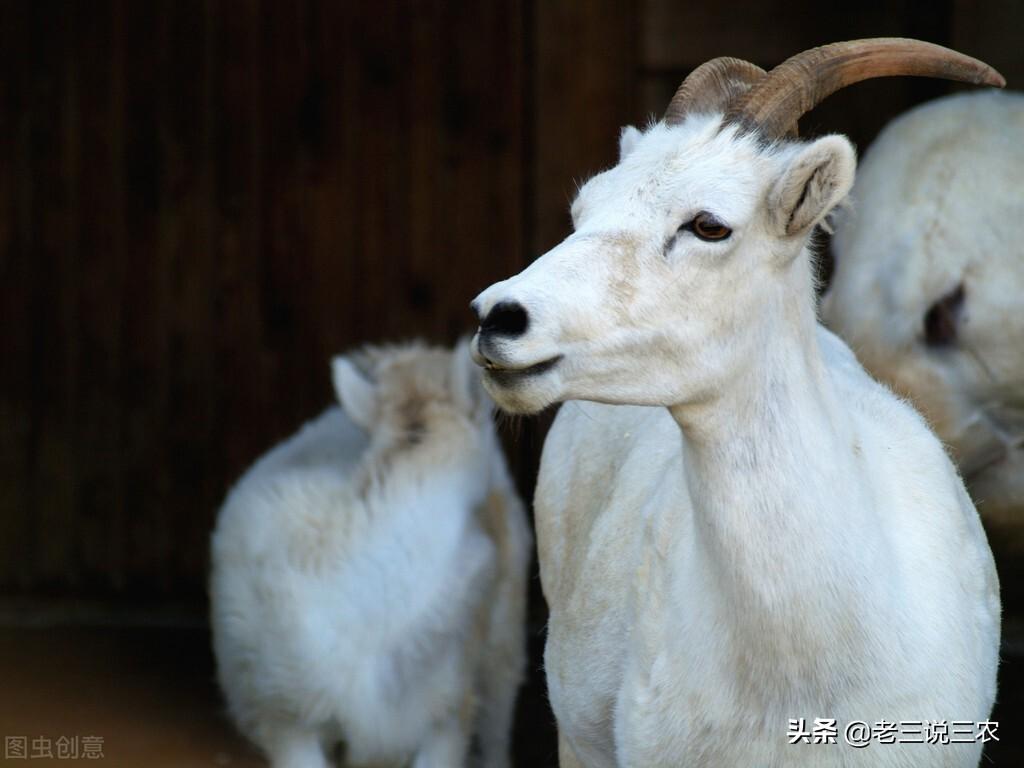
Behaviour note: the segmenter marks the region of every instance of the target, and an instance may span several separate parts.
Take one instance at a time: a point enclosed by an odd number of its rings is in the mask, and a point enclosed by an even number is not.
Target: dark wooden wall
[[[0,164],[0,224],[3,240],[3,512],[0,516],[0,584],[6,591],[161,594],[202,590],[207,531],[226,486],[259,452],[328,402],[327,356],[355,343],[416,335],[446,341],[471,327],[467,301],[487,283],[523,267],[525,248],[525,9],[514,3],[118,2],[29,2],[4,3],[2,22],[4,154]]]
[[[165,598],[202,594],[208,530],[227,485],[255,456],[329,401],[327,357],[359,342],[414,336],[449,342],[473,325],[466,303],[488,283],[519,270],[567,232],[566,206],[577,181],[614,161],[619,126],[660,111],[682,75],[709,57],[731,53],[769,67],[799,48],[860,35],[912,35],[959,47],[1000,67],[1012,84],[1024,82],[1018,35],[1024,15],[1011,0],[867,3],[848,8],[808,1],[553,0],[342,2],[243,0],[90,1],[6,0],[0,3],[0,539],[0,595]],[[803,122],[805,131],[843,130],[863,146],[888,119],[919,101],[948,92],[948,85],[921,79],[866,83],[834,97]],[[510,445],[520,482],[528,490],[541,441],[540,429],[528,425]]]

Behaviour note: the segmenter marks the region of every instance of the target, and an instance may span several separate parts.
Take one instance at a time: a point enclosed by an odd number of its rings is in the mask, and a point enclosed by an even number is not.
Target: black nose
[[[480,331],[487,334],[516,337],[522,335],[528,328],[528,314],[524,307],[516,302],[500,302],[494,306],[488,314],[480,322]]]

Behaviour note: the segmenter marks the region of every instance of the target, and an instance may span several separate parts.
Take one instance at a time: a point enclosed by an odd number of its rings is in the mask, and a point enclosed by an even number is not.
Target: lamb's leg
[[[428,738],[415,757],[412,768],[460,768],[465,765],[469,746],[469,736],[462,717],[454,713],[451,718],[439,726]]]
[[[558,738],[559,768],[584,768],[583,763],[579,761],[567,740],[560,732]]]
[[[476,724],[476,736],[479,747],[479,761],[473,764],[483,768],[507,768],[510,764],[510,741],[516,698],[522,676],[519,670],[521,663],[507,664],[497,663],[489,667],[485,661],[481,689],[481,701]]]
[[[274,734],[272,738],[266,739],[266,749],[273,768],[330,768],[330,764],[327,759],[317,733],[296,729],[281,729]]]
[[[495,599],[485,599],[478,609],[482,634],[486,639],[477,674],[479,706],[474,732],[479,749],[474,768],[507,768],[510,764],[510,740],[516,700],[526,667],[526,562],[530,545],[527,532],[517,530],[515,516],[522,513],[518,500],[499,491],[493,491],[480,512],[497,547],[500,568]]]

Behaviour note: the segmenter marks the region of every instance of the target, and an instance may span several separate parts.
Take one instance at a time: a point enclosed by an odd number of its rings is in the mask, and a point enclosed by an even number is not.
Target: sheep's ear
[[[800,149],[792,159],[769,193],[768,208],[771,213],[773,226],[778,234],[788,237],[802,235],[819,223],[848,193],[854,181],[856,161],[854,148],[845,137],[834,135],[821,138]]]
[[[642,135],[638,129],[632,126],[625,126],[620,130],[619,145],[619,158],[620,162],[626,158],[635,148]]]
[[[331,362],[334,387],[338,398],[344,410],[355,423],[367,430],[371,428],[376,419],[378,406],[376,389],[373,384],[348,356],[337,356]]]
[[[490,402],[483,387],[480,369],[473,361],[470,354],[471,337],[464,337],[456,344],[452,357],[451,375],[453,398],[458,406],[466,413],[474,414],[483,409],[489,409]]]

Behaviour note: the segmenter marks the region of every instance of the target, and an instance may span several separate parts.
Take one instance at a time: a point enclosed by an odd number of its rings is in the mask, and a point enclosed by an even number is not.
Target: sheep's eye
[[[957,339],[958,323],[962,313],[965,295],[964,284],[960,283],[957,287],[933,303],[924,316],[924,335],[926,344],[931,347],[944,347],[952,345]]]
[[[718,241],[727,239],[733,231],[710,213],[702,211],[696,215],[692,221],[687,226],[699,239],[706,241]]]

